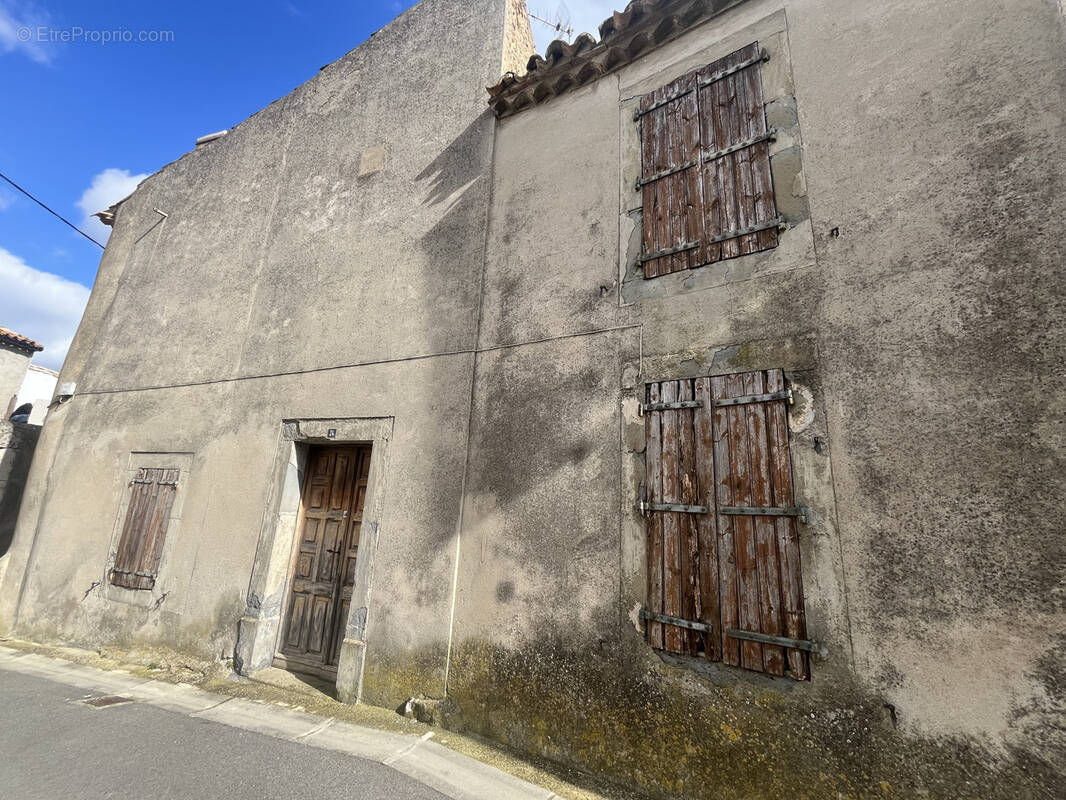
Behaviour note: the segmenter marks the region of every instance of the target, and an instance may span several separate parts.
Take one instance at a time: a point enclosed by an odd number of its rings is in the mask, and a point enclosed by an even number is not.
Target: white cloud
[[[50,17],[31,4],[22,3],[17,17],[9,2],[0,2],[0,53],[20,52],[42,65],[50,63],[52,56],[52,48],[43,46],[40,40],[39,29],[49,27]]]
[[[76,204],[84,214],[80,228],[93,238],[105,244],[112,230],[91,215],[106,210],[111,206],[131,194],[140,182],[146,178],[147,174],[131,175],[128,170],[109,168],[97,174]]]
[[[622,11],[630,0],[526,0],[529,11],[544,19],[554,22],[558,19],[565,24],[568,20],[574,31],[572,42],[581,33],[589,33],[595,40],[599,38],[599,25],[615,11]],[[539,52],[543,53],[552,40],[563,37],[550,27],[534,20],[532,23],[534,35]]]
[[[35,269],[7,250],[0,248],[0,285],[5,289],[0,294],[0,326],[6,327],[39,342],[46,348],[33,359],[36,364],[58,370],[61,366],[85,308],[90,292],[89,288],[59,276]]]

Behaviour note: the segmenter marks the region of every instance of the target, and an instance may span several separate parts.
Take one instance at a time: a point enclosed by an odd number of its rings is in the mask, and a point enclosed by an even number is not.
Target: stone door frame
[[[276,454],[271,484],[247,595],[247,606],[240,621],[235,652],[235,669],[244,676],[271,666],[277,649],[287,594],[291,557],[295,544],[302,494],[303,476],[310,444],[341,445],[368,444],[372,446],[369,476],[354,589],[340,653],[336,684],[338,697],[342,702],[357,703],[361,700],[363,673],[366,653],[373,568],[383,508],[389,449],[394,421],[392,417],[378,418],[297,419],[283,421]]]

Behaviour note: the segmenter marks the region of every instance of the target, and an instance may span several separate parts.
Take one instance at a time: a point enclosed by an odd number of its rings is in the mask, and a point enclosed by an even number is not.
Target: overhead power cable
[[[643,365],[644,336],[642,322],[568,333],[537,339],[520,341],[513,343],[396,357],[270,373],[265,373],[219,378],[211,378],[190,382],[118,388],[92,389],[77,392],[76,397],[133,393],[139,392],[198,387],[255,380],[283,378],[343,370],[466,355],[476,355],[615,332],[626,330],[640,329],[639,351],[638,362]]]
[[[87,234],[75,225],[41,201],[35,197],[25,189],[0,172],[0,177],[17,190],[32,200],[51,214],[84,237],[104,250],[105,246],[95,239]]]

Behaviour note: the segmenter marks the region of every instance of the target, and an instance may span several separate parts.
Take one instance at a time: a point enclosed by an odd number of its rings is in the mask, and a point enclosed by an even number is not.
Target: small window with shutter
[[[648,384],[645,404],[647,477],[641,508],[647,520],[648,603],[642,612],[649,644],[659,650],[805,681],[809,676],[808,654],[815,646],[807,640],[797,525],[807,517],[794,498],[787,415],[790,395],[781,369]]]
[[[141,468],[131,483],[130,497],[114,564],[109,574],[109,580],[114,585],[131,589],[152,589],[155,585],[167,530],[177,490],[180,470],[176,468]]]
[[[782,221],[777,214],[771,174],[769,143],[775,133],[767,127],[763,98],[760,65],[766,59],[757,42],[729,56],[690,73],[642,98],[637,112],[641,136],[642,172],[639,182],[643,208],[643,252],[640,258],[646,279],[776,247]]]

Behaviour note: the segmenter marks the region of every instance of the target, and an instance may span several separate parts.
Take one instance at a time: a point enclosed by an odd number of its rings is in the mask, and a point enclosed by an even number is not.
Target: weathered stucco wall
[[[764,2],[745,3],[614,74],[500,122],[482,328],[483,345],[628,325],[641,326],[479,357],[451,680],[452,722],[533,751],[678,795],[700,797],[811,796],[1054,797],[1066,792],[1063,677],[1063,546],[1054,506],[1063,492],[1062,402],[1058,398],[1064,338],[1051,321],[1061,315],[1063,193],[1058,170],[1064,132],[1062,28],[1054,3]],[[635,412],[644,382],[783,366],[804,399],[790,413],[798,494],[815,513],[800,534],[810,635],[823,646],[811,683],[796,685],[719,667],[696,673],[666,665],[644,645],[634,616],[645,592],[643,523],[634,510],[643,473],[643,423]],[[783,131],[772,147],[777,204],[791,226],[777,250],[645,282],[633,265],[639,250],[638,149],[632,110],[638,96],[757,39],[772,55],[762,71],[771,123]]]
[[[389,474],[380,477],[388,503],[381,522],[369,624],[379,645],[367,653],[365,689],[369,698],[403,666],[405,691],[442,694],[482,265],[494,126],[483,89],[498,77],[505,51],[506,0],[470,4],[447,0],[425,0],[307,83],[210,144],[188,154],[146,180],[122,207],[87,310],[64,369],[63,380],[78,382],[78,394],[50,418],[12,555],[14,567],[0,590],[0,621],[25,633],[93,644],[108,641],[165,641],[215,656],[232,655],[239,621],[246,610],[250,575],[275,489],[275,463],[284,419],[394,418]],[[158,582],[151,594],[108,587],[105,572],[117,543],[128,472],[148,459],[172,462],[183,471]]]
[[[23,382],[32,354],[25,350],[0,344],[0,411],[5,412],[3,419],[7,418],[8,409],[13,410],[12,404]]]
[[[1063,494],[1063,234],[1066,212],[1060,164],[1066,147],[1064,25],[1055,1],[749,0],[619,70],[496,124],[485,112],[483,90],[522,48],[513,3],[426,0],[364,45],[221,139],[153,175],[123,206],[62,380],[78,380],[80,395],[54,412],[42,439],[0,596],[0,626],[74,642],[163,641],[218,656],[232,654],[239,619],[254,617],[248,581],[270,548],[291,451],[284,420],[387,420],[390,438],[369,596],[362,698],[392,708],[414,695],[444,698],[444,722],[665,795],[688,797],[1057,797],[1066,794],[1064,554],[1057,507]],[[813,512],[800,537],[809,634],[821,645],[810,682],[798,684],[729,668],[667,664],[645,645],[635,612],[645,600],[644,523],[635,509],[644,472],[644,428],[636,407],[647,381],[783,367],[799,398],[790,415],[797,495]],[[638,152],[632,107],[640,95],[756,40],[772,55],[762,69],[771,123],[781,131],[771,154],[779,210],[791,224],[778,249],[646,282],[634,267],[639,248]],[[164,452],[186,472],[157,590],[135,598],[99,586],[116,533],[129,468]],[[470,54],[471,31],[486,36],[481,52]]]

